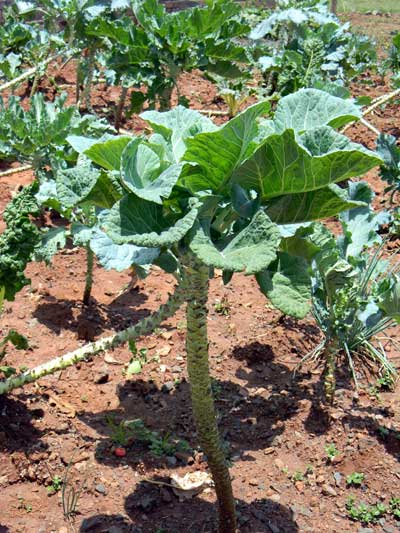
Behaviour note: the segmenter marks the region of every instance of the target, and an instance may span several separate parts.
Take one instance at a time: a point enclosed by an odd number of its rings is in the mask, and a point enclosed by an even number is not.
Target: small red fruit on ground
[[[120,457],[125,457],[127,452],[126,453],[126,449],[122,447],[116,447],[114,451],[115,456]]]

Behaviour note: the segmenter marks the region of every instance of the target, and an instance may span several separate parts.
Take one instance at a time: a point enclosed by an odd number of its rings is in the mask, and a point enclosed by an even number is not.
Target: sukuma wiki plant
[[[322,225],[302,229],[305,235],[308,231],[311,247],[307,252],[313,256],[312,262],[313,282],[312,292],[314,316],[324,335],[324,340],[303,359],[322,363],[324,367],[324,382],[326,398],[329,404],[334,401],[337,367],[341,365],[349,370],[357,387],[358,384],[357,373],[361,368],[379,375],[388,375],[393,381],[396,377],[396,370],[387,358],[383,348],[374,344],[374,337],[400,320],[400,281],[398,275],[398,268],[382,258],[382,243],[378,231],[381,225],[391,220],[389,214],[384,212],[376,214],[369,205],[372,200],[373,193],[364,182],[349,184],[349,197],[355,201],[360,199],[366,204],[338,215],[342,228],[342,233],[337,237]]]
[[[304,90],[280,100],[272,119],[262,118],[271,113],[268,101],[255,104],[221,127],[215,126],[208,118],[180,106],[166,113],[147,111],[141,115],[152,129],[154,134],[126,140],[119,138],[93,144],[81,152],[97,168],[118,178],[122,189],[122,196],[110,209],[102,211],[100,229],[118,245],[128,244],[149,249],[154,255],[153,262],[177,278],[175,293],[157,312],[131,328],[73,352],[33,370],[0,383],[0,393],[75,363],[86,355],[115,346],[152,330],[185,302],[187,329],[186,344],[193,413],[201,446],[207,458],[214,481],[218,500],[220,533],[234,533],[236,525],[235,505],[225,451],[219,436],[208,359],[207,308],[209,279],[215,268],[222,269],[226,284],[237,271],[255,276],[262,292],[284,313],[302,317],[308,312],[311,295],[307,261],[289,249],[289,241],[296,234],[298,227],[354,207],[365,206],[364,202],[352,198],[335,183],[363,173],[381,162],[377,155],[343,136],[335,130],[361,116],[357,105],[317,90]]]

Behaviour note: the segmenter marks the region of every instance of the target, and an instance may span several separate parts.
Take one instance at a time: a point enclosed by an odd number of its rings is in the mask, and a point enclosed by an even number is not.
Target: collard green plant
[[[398,274],[398,268],[382,258],[382,243],[378,231],[381,225],[389,222],[391,216],[384,212],[376,214],[367,206],[353,209],[338,216],[342,226],[342,232],[337,238],[327,229],[322,226],[302,230],[305,234],[310,231],[310,240],[315,249],[308,249],[313,257],[313,310],[316,320],[324,335],[324,340],[305,359],[320,362],[324,365],[324,378],[326,399],[330,404],[334,400],[337,366],[348,367],[357,386],[357,375],[362,368],[379,375],[388,375],[393,383],[396,377],[395,367],[388,361],[383,348],[373,340],[379,334],[400,321],[400,280]],[[348,197],[370,203],[373,195],[364,182],[350,184]]]
[[[40,175],[45,175],[48,166],[52,169],[65,168],[76,161],[77,155],[66,141],[68,135],[90,135],[94,137],[99,137],[112,129],[106,122],[92,115],[81,116],[74,106],[65,107],[66,94],[58,97],[52,102],[46,102],[42,94],[37,93],[30,101],[30,109],[24,110],[18,97],[10,97],[6,105],[0,96],[0,159],[12,159],[31,164]]]
[[[188,369],[192,391],[193,411],[201,444],[207,456],[216,486],[220,511],[220,532],[233,532],[236,525],[230,480],[223,449],[218,437],[208,366],[208,344],[206,327],[208,280],[213,268],[222,268],[226,282],[237,272],[256,275],[261,289],[277,307],[296,316],[307,314],[310,288],[306,262],[288,253],[285,246],[286,236],[294,233],[292,224],[311,222],[364,203],[349,198],[335,183],[361,173],[381,162],[375,154],[348,140],[334,129],[358,117],[360,111],[353,104],[316,90],[305,90],[280,100],[272,121],[260,118],[271,110],[266,102],[255,104],[220,128],[208,119],[181,106],[165,113],[150,111],[141,114],[155,132],[151,136],[134,138],[119,151],[120,159],[116,158],[116,140],[91,146],[82,153],[105,171],[119,173],[124,194],[101,220],[101,227],[114,242],[159,249],[157,264],[172,272],[186,283]]]
[[[136,327],[72,353],[0,385],[1,392],[75,363],[86,355],[134,338],[140,332],[149,332],[182,303],[182,295],[187,304],[187,358],[194,417],[201,446],[206,454],[215,484],[220,515],[219,527],[220,533],[234,533],[236,523],[234,499],[224,449],[219,438],[208,365],[207,308],[209,278],[215,268],[223,269],[225,283],[237,272],[255,275],[262,291],[282,311],[300,317],[307,313],[311,294],[307,262],[288,247],[300,224],[306,224],[351,208],[365,206],[364,202],[350,197],[336,183],[362,173],[382,162],[376,154],[349,140],[334,129],[359,117],[359,109],[353,104],[317,90],[304,90],[280,100],[272,119],[262,119],[271,110],[267,101],[256,104],[219,128],[198,112],[179,107],[165,113],[147,111],[141,115],[154,131],[149,137],[137,137],[127,141],[120,138],[90,143],[87,138],[75,138],[73,142],[81,145],[81,158],[86,157],[99,172],[119,180],[123,196],[101,214],[99,228],[116,244],[143,247],[159,252],[152,261],[177,277],[176,296],[160,308],[160,316],[148,317]],[[106,198],[112,197],[107,184],[98,188]]]
[[[400,148],[397,144],[397,140],[394,136],[386,134],[380,134],[377,140],[377,151],[384,161],[380,168],[381,177],[389,184],[386,190],[392,193],[391,198],[392,201],[394,196],[400,189]]]
[[[35,248],[35,259],[44,261],[49,264],[55,254],[67,245],[67,240],[71,238],[73,245],[85,248],[87,257],[86,280],[83,298],[85,304],[89,304],[93,281],[93,269],[95,256],[106,270],[114,269],[120,271],[135,266],[136,273],[144,277],[147,273],[146,266],[158,256],[158,250],[140,247],[130,244],[116,244],[101,230],[101,220],[105,213],[123,195],[123,190],[113,172],[108,173],[92,166],[86,156],[80,156],[76,167],[57,171],[55,180],[42,181],[41,185],[36,197],[40,205],[54,209],[61,215],[66,222],[65,226],[60,225],[42,230],[41,243]],[[120,137],[115,139],[111,138],[103,144],[122,147],[129,143],[131,137]],[[78,151],[80,147],[76,137],[69,137],[70,142]],[[89,154],[96,151],[98,145],[94,139]]]
[[[250,38],[260,44],[264,44],[264,54],[259,58],[258,63],[264,77],[267,94],[287,95],[303,87],[316,87],[328,82],[338,86],[337,90],[350,80],[376,63],[376,53],[374,45],[367,37],[351,33],[349,23],[342,24],[336,16],[329,12],[325,2],[296,3],[296,7],[288,7],[275,11],[266,19],[257,25],[250,34]]]
[[[250,28],[240,20],[241,9],[234,1],[210,0],[205,2],[205,6],[185,9],[170,14],[157,0],[132,0],[131,6],[136,21],[136,25],[128,15],[113,21],[97,20],[92,23],[89,31],[92,35],[105,37],[112,43],[106,63],[108,77],[125,88],[122,94],[125,99],[128,87],[146,86],[146,94],[135,90],[132,95],[132,109],[137,111],[147,99],[151,108],[158,104],[162,110],[171,108],[173,89],[177,90],[179,103],[183,102],[179,88],[179,77],[184,72],[189,72],[196,68],[217,73],[229,78],[241,75],[240,64],[249,62],[245,49],[236,39],[245,35]],[[118,126],[121,117],[117,116]],[[121,112],[124,102],[121,102]]]

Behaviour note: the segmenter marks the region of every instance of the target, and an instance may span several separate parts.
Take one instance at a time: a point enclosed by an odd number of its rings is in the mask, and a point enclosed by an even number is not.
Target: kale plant
[[[350,33],[348,23],[342,24],[336,16],[329,12],[325,2],[308,2],[306,6],[302,4],[276,11],[252,30],[250,37],[254,42],[264,46],[264,54],[257,60],[264,77],[265,88],[267,95],[277,94],[282,95],[289,94],[303,87],[314,87],[322,83],[333,82],[340,87],[351,79],[376,63],[376,51],[373,43],[366,37]]]
[[[68,135],[87,135],[98,137],[113,129],[105,122],[92,115],[81,116],[75,106],[65,107],[66,94],[58,97],[52,102],[46,102],[43,95],[39,93],[33,96],[28,110],[24,110],[19,98],[11,96],[6,105],[0,96],[0,159],[18,160],[22,162],[31,164],[35,170],[43,174],[49,167],[53,170],[60,168],[65,168],[76,161],[77,155],[66,141]]]
[[[309,311],[310,283],[307,261],[288,250],[288,239],[293,238],[299,223],[309,223],[354,207],[364,206],[365,202],[351,198],[336,183],[361,174],[382,162],[377,155],[343,136],[335,130],[361,116],[359,108],[352,103],[316,90],[304,90],[280,100],[272,119],[261,118],[271,112],[269,103],[264,101],[250,107],[219,128],[201,114],[180,106],[168,112],[147,111],[141,116],[153,130],[153,134],[126,140],[119,138],[94,143],[81,151],[103,175],[119,179],[123,196],[101,215],[100,228],[117,245],[129,244],[157,252],[153,262],[175,276],[177,283],[174,293],[160,309],[129,329],[80,349],[23,374],[0,383],[0,393],[75,363],[96,352],[126,342],[151,331],[185,302],[187,327],[186,348],[193,412],[200,443],[207,458],[214,481],[218,500],[220,533],[234,533],[236,526],[235,504],[225,450],[219,437],[208,359],[207,306],[209,280],[215,268],[221,269],[226,284],[237,271],[255,276],[263,293],[283,312],[301,317]],[[107,198],[110,192],[107,180],[98,189]]]
[[[381,177],[388,183],[387,192],[391,192],[391,200],[392,202],[395,194],[400,191],[400,148],[397,144],[397,140],[394,136],[386,134],[380,134],[377,140],[377,151],[383,160],[383,165],[381,165],[380,170]]]
[[[397,267],[382,258],[382,243],[378,232],[381,225],[389,222],[390,217],[385,211],[377,214],[368,206],[356,208],[341,214],[339,218],[343,232],[336,238],[328,229],[321,225],[310,229],[303,229],[304,233],[311,232],[310,241],[316,248],[311,250],[313,279],[312,295],[314,316],[324,335],[324,340],[304,359],[320,362],[324,365],[325,371],[324,383],[327,402],[332,403],[334,399],[336,380],[336,370],[339,365],[349,368],[357,386],[358,365],[370,372],[390,376],[393,381],[396,376],[395,368],[388,360],[382,346],[373,341],[375,337],[400,320],[400,280]],[[349,184],[349,198],[371,203],[373,194],[364,182]]]

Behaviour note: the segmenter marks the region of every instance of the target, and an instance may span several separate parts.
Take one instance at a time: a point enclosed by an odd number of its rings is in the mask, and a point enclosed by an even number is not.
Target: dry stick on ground
[[[35,67],[33,67],[25,72],[19,76],[11,80],[0,86],[0,92],[1,92],[35,75],[38,70],[46,66],[59,56],[61,54],[57,54],[57,55],[49,57],[49,58]]]
[[[8,170],[1,172],[0,173],[0,178],[15,174],[29,170],[31,170],[33,167],[30,165],[25,165],[16,168],[12,168]]]
[[[186,283],[182,282],[175,289],[174,293],[170,295],[166,303],[160,306],[157,311],[139,321],[137,324],[117,333],[86,345],[74,351],[51,360],[32,369],[4,380],[0,382],[0,395],[33,382],[43,377],[64,369],[93,356],[126,343],[140,336],[151,334],[165,320],[173,316],[176,312],[183,304],[186,298]]]
[[[388,102],[400,94],[400,87],[390,93],[384,95],[374,100],[372,104],[367,108],[363,111],[362,116],[364,117],[369,114],[375,109],[380,106]],[[343,133],[354,124],[357,122],[353,121],[345,126],[341,131]],[[369,128],[370,124],[362,121],[361,122]]]

